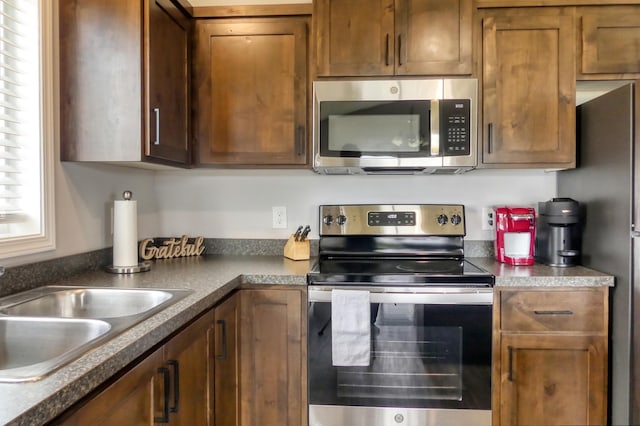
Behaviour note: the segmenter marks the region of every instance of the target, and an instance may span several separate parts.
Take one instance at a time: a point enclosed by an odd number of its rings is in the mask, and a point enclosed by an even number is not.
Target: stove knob
[[[459,225],[462,221],[461,215],[455,214],[451,216],[451,223],[454,225]]]
[[[346,223],[347,219],[347,217],[343,215],[339,215],[336,219],[338,225],[344,225]]]
[[[332,215],[327,215],[323,217],[323,223],[328,226],[332,225],[334,221],[334,219]]]
[[[437,221],[438,225],[442,226],[446,225],[448,221],[448,217],[444,214],[440,214],[437,218]]]

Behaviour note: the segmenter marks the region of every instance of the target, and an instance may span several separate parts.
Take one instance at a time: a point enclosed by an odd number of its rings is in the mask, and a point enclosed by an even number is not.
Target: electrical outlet
[[[493,208],[491,207],[483,207],[482,210],[482,230],[486,230],[489,231],[494,229],[495,223],[495,213]]]
[[[275,229],[280,229],[287,228],[287,218],[286,207],[282,206],[273,206],[272,209],[272,227]]]

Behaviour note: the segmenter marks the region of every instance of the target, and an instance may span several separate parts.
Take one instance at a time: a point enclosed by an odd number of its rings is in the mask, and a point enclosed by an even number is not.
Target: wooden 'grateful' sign
[[[144,239],[140,244],[139,251],[140,257],[145,260],[156,259],[165,259],[192,256],[199,256],[205,251],[204,240],[202,236],[194,238],[192,243],[186,235],[179,239],[173,238],[164,241],[158,246],[154,245],[154,240],[151,238]]]

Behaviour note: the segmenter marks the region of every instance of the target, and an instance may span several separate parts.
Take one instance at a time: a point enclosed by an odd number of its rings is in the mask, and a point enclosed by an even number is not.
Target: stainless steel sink
[[[86,319],[37,318],[29,317],[0,317],[0,374],[3,381],[16,381],[35,380],[88,350],[92,343],[109,332],[112,328],[110,324],[102,320]]]
[[[0,382],[12,382],[37,380],[79,357],[83,354],[190,294],[192,290],[174,289],[141,289],[102,287],[47,286],[0,298]]]
[[[0,309],[0,313],[8,315],[56,317],[69,318],[114,318],[141,314],[162,305],[174,297],[174,293],[163,290],[133,289],[103,288],[57,288],[49,287],[50,292],[36,296],[28,300]]]

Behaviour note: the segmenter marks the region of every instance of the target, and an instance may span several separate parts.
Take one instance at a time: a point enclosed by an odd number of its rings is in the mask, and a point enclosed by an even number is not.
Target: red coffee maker
[[[534,261],[535,236],[536,218],[534,208],[526,207],[498,207],[494,209],[495,216],[495,253],[496,259],[500,262],[512,265],[532,265]]]

